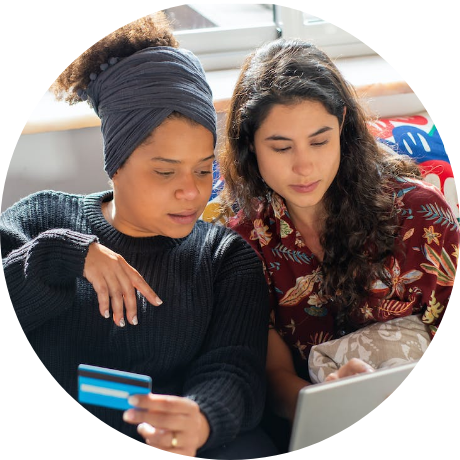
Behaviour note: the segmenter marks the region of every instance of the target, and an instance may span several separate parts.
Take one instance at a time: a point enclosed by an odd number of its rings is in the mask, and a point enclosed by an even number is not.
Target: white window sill
[[[408,115],[424,111],[424,107],[410,87],[389,64],[377,55],[338,59],[336,63],[346,79],[355,87],[359,96],[367,105],[372,115],[379,117]],[[47,92],[42,99],[32,114],[23,130],[22,134],[30,134],[35,133],[76,129],[101,125],[99,119],[86,103],[81,103],[71,106],[63,102],[57,102],[52,94]],[[226,112],[238,73],[237,69],[207,72],[207,77],[214,94],[215,105],[217,112]]]

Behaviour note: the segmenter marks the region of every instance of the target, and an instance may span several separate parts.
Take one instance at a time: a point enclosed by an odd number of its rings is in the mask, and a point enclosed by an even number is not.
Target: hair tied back
[[[112,66],[119,62],[120,59],[117,57],[111,57],[107,63],[101,63],[100,68],[101,72],[103,72]],[[88,95],[86,89],[81,88],[77,90],[77,94],[80,98],[82,101],[86,101],[88,99]],[[88,86],[92,84],[97,78],[99,74],[92,72],[89,76],[90,82]]]

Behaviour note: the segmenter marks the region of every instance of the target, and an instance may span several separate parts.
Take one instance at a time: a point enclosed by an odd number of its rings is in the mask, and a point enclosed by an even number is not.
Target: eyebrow
[[[324,126],[308,136],[308,138],[312,138],[319,135],[324,133],[333,129],[333,128],[328,126]],[[264,140],[276,140],[274,141],[283,140],[292,140],[289,138],[284,136],[278,135],[273,135],[268,137]]]
[[[161,157],[153,157],[152,156],[151,161],[159,161],[171,164],[178,164],[183,163],[179,160],[177,160]],[[213,154],[209,156],[198,161],[198,163],[202,163],[212,159],[213,160],[215,159],[215,155]]]

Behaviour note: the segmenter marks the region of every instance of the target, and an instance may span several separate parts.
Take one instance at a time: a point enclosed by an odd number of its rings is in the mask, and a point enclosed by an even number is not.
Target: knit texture
[[[0,216],[1,245],[6,281],[15,311],[28,339],[39,357],[54,377],[72,397],[77,398],[77,366],[82,363],[146,374],[152,377],[154,393],[186,396],[196,401],[209,422],[212,432],[202,451],[234,439],[238,433],[255,427],[260,420],[265,398],[264,372],[268,324],[268,294],[261,264],[251,247],[232,230],[198,221],[190,235],[179,240],[161,236],[141,238],[130,237],[119,232],[104,219],[101,210],[101,201],[111,199],[111,191],[84,196],[48,191],[31,195],[11,207]],[[150,304],[138,293],[138,325],[120,328],[100,315],[95,291],[82,275],[88,247],[93,241],[98,241],[124,257],[129,264],[136,268],[164,302],[159,308]],[[93,406],[86,406],[89,411],[118,431],[142,441],[135,427],[122,421],[122,412]]]

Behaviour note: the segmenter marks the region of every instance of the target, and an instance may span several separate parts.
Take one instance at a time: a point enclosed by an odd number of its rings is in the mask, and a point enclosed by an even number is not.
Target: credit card
[[[128,402],[128,398],[132,395],[137,394],[147,394],[151,392],[152,384],[152,380],[149,376],[106,368],[83,364],[78,365],[78,399],[80,403],[95,405],[122,410],[133,408]]]

